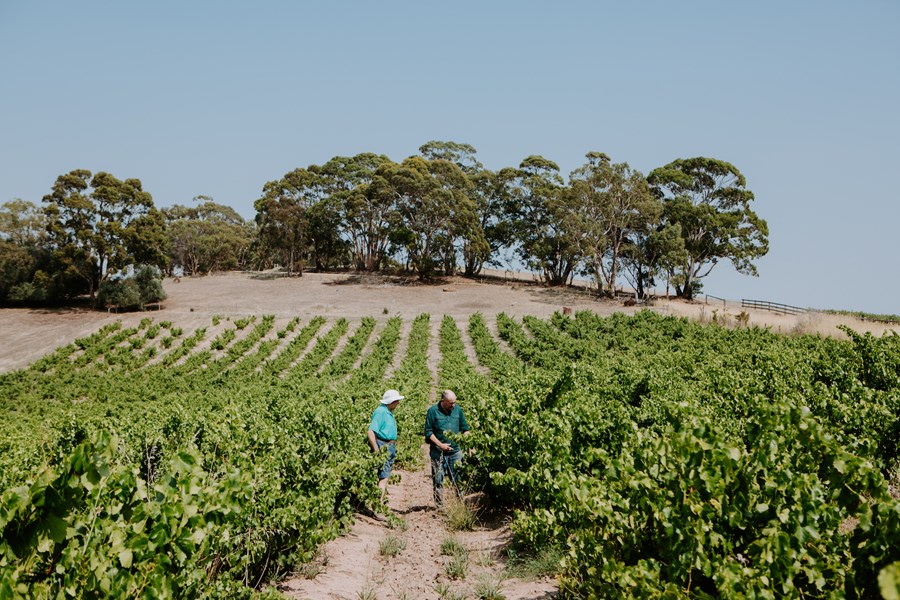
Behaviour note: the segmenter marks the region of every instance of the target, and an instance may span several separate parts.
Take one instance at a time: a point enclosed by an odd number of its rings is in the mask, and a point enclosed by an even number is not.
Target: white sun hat
[[[395,401],[401,400],[405,397],[399,394],[397,390],[390,389],[385,392],[381,400],[381,404],[388,405]]]

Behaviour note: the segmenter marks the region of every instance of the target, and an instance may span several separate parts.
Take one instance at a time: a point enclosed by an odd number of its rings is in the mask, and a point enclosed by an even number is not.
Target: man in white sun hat
[[[404,397],[397,390],[389,389],[383,395],[379,405],[373,412],[371,422],[367,434],[370,447],[373,453],[377,453],[387,446],[388,457],[378,473],[378,485],[382,492],[382,501],[386,493],[388,480],[396,454],[397,424],[393,412]]]

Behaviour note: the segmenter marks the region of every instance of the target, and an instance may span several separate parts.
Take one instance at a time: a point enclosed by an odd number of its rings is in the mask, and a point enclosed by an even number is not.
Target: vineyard
[[[400,466],[414,467],[420,459],[422,416],[440,388],[454,388],[473,428],[462,478],[512,514],[516,543],[527,551],[557,551],[561,595],[576,598],[766,598],[799,597],[898,598],[900,583],[900,337],[851,334],[849,342],[814,336],[782,336],[760,328],[729,329],[646,312],[606,317],[581,312],[547,318],[474,315],[464,323],[450,317],[335,318],[213,317],[207,326],[188,331],[162,320],[145,319],[133,328],[115,322],[44,357],[25,369],[0,375],[0,598],[101,597],[249,597],[276,594],[266,588],[313,558],[319,545],[346,530],[358,509],[378,510],[375,464],[364,441],[369,417],[384,388],[397,388],[407,398],[397,410]]]

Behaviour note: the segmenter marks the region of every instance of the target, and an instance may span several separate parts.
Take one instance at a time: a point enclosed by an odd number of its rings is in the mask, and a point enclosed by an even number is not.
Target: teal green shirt
[[[450,440],[446,437],[446,432],[459,434],[470,430],[462,410],[458,404],[453,407],[449,414],[444,412],[438,403],[429,408],[426,414],[425,427],[425,440],[429,440],[432,433],[440,442],[450,444],[455,452],[460,450],[458,443]],[[430,447],[430,454],[434,457],[440,457],[441,451],[429,441]]]
[[[369,429],[373,431],[377,438],[386,441],[397,440],[397,424],[392,412],[383,404],[374,409]]]

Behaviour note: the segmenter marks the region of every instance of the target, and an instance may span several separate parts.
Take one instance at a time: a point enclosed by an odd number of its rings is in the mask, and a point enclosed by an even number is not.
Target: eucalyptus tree
[[[318,271],[345,267],[353,263],[349,243],[341,234],[344,223],[340,204],[335,198],[327,197],[309,207],[307,214],[308,240],[308,250],[311,262]]]
[[[517,168],[506,168],[500,171],[499,178],[503,186],[506,200],[505,213],[518,255],[529,268],[540,271],[545,282],[552,285],[561,285],[567,282],[581,261],[581,254],[576,240],[567,229],[565,221],[566,213],[563,196],[565,188],[556,163],[540,156],[528,156]]]
[[[23,247],[33,247],[42,245],[45,241],[47,234],[47,218],[41,208],[29,201],[18,199],[14,199],[0,205],[0,240],[4,240]]]
[[[430,141],[419,147],[419,153],[428,160],[445,160],[456,164],[462,172],[468,175],[480,172],[484,167],[476,158],[477,151],[473,146],[463,143],[448,141]]]
[[[474,276],[481,272],[485,265],[492,262],[501,248],[511,243],[509,229],[506,225],[504,210],[507,202],[505,186],[496,172],[484,168],[475,156],[477,152],[471,145],[454,142],[431,141],[419,148],[420,154],[431,160],[448,160],[456,164],[468,178],[470,186],[467,194],[474,204],[474,215],[465,215],[459,225],[459,251],[462,257],[464,276]]]
[[[243,267],[248,259],[249,250],[255,234],[252,224],[248,224],[233,208],[216,203],[211,197],[201,195],[194,198],[195,206],[176,205],[162,210],[166,218],[167,251],[171,265],[179,265],[190,274],[200,274]]]
[[[36,256],[26,247],[7,240],[0,238],[0,302],[8,300],[26,300],[31,298],[34,292],[30,284],[36,269]],[[16,293],[17,288],[25,294]]]
[[[457,244],[462,259],[464,275],[473,276],[480,273],[485,264],[491,261],[502,246],[508,243],[508,238],[504,235],[506,231],[502,226],[504,214],[504,188],[495,172],[485,169],[482,164],[476,157],[477,150],[469,144],[446,141],[430,141],[419,148],[420,154],[430,160],[447,160],[456,164],[469,180],[467,195],[472,200],[474,212],[460,215],[457,231],[458,238],[451,247],[455,254]]]
[[[399,164],[389,163],[382,165],[377,172],[377,193],[395,200],[398,211],[398,235],[405,238],[410,261],[422,280],[434,275],[439,260],[445,256],[443,243],[459,234],[461,224],[474,214],[474,206],[467,194],[471,185],[462,170],[454,163],[444,159],[430,160],[414,155]]]
[[[646,180],[642,174],[630,168],[627,163],[613,163],[607,154],[589,151],[586,164],[570,174],[570,186],[563,196],[567,230],[574,239],[601,293],[605,290],[608,295],[613,296],[619,273],[621,252],[629,235],[647,224],[659,222],[663,204],[650,193]]]
[[[333,235],[333,226],[338,226],[349,244],[355,266],[358,270],[379,271],[388,252],[390,235],[397,213],[395,198],[390,194],[378,193],[384,186],[384,182],[373,185],[378,167],[392,162],[387,156],[370,153],[362,153],[351,157],[335,157],[320,167],[310,167],[310,171],[319,175],[323,193],[328,196],[327,203],[316,209],[314,217],[321,219],[322,227],[316,228],[322,231],[321,239],[333,246],[336,254],[344,251],[343,243]]]
[[[257,227],[257,252],[262,258],[275,260],[287,266],[289,275],[296,273],[302,277],[308,246],[308,209],[322,199],[322,193],[319,176],[307,169],[299,168],[284,175],[281,179],[268,182],[263,186],[263,195],[255,201],[254,207],[257,212],[255,219]]]
[[[46,219],[42,210],[31,202],[19,199],[14,199],[0,205],[0,302],[8,299],[19,300],[43,300],[43,293],[35,299],[32,280],[36,271],[41,268],[45,268],[48,257],[46,249]]]
[[[657,286],[657,277],[665,277],[686,260],[686,254],[680,224],[655,224],[648,221],[630,233],[622,249],[623,272],[640,300],[647,297],[648,288]]]
[[[167,263],[162,250],[164,243],[164,224],[162,214],[154,207],[151,195],[143,189],[140,179],[120,180],[108,173],[100,172],[92,176],[91,171],[79,169],[58,177],[50,193],[43,198],[47,220],[48,242],[56,264],[54,275],[64,280],[66,285],[57,288],[70,295],[79,291],[71,287],[72,281],[78,281],[93,300],[100,284],[129,265],[139,263],[162,267]]]
[[[692,298],[703,277],[707,276],[720,260],[728,259],[739,273],[756,276],[758,271],[752,261],[768,253],[768,224],[749,207],[755,196],[746,186],[746,179],[735,166],[727,162],[710,158],[698,157],[677,160],[652,172],[647,178],[656,196],[664,201],[664,223],[680,225],[685,251],[684,259],[671,270],[670,278],[679,297]]]

